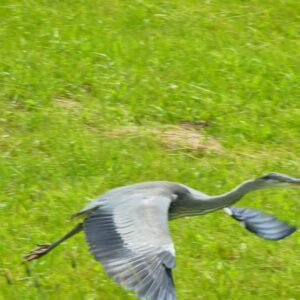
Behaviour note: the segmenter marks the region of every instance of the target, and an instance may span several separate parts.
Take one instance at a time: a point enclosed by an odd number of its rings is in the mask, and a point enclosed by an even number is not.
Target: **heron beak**
[[[291,186],[295,186],[299,185],[300,187],[300,179],[296,178],[290,178],[288,181],[289,185]]]

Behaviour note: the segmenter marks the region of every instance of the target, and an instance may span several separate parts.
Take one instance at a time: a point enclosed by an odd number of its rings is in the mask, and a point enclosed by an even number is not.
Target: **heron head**
[[[256,179],[255,181],[264,187],[269,187],[267,186],[274,187],[287,187],[300,186],[300,179],[296,178],[290,177],[287,175],[279,173],[270,173],[268,174],[263,176]]]

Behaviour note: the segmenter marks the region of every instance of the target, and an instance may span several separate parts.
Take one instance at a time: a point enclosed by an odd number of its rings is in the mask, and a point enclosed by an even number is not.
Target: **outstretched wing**
[[[280,221],[275,217],[271,215],[263,213],[260,211],[252,209],[236,207],[230,207],[223,210],[236,220],[242,223],[246,229],[265,239],[272,240],[277,240],[282,239],[292,234],[296,229],[296,227],[290,225],[284,221]]]
[[[143,192],[119,195],[118,201],[105,201],[95,210],[90,213],[85,220],[83,226],[90,249],[95,258],[103,264],[108,275],[118,283],[129,289],[134,289],[141,298],[155,300],[172,300],[176,299],[174,285],[172,277],[171,270],[175,265],[175,253],[172,241],[169,234],[168,225],[168,212],[171,201],[171,197],[159,195],[157,196],[143,196]]]

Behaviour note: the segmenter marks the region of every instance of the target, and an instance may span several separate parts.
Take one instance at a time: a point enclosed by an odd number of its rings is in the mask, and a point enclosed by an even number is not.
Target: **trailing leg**
[[[24,258],[24,262],[29,261],[40,258],[42,256],[46,254],[52,250],[60,244],[71,237],[76,234],[82,230],[82,223],[79,223],[69,232],[61,238],[51,244],[38,244],[39,247],[33,250],[27,255]]]

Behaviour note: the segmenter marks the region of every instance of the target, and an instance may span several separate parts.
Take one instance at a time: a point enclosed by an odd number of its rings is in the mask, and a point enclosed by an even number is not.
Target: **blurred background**
[[[78,235],[44,258],[26,265],[22,264],[22,257],[37,243],[52,242],[74,226],[68,217],[79,210],[89,201],[110,188],[142,181],[165,180],[181,182],[209,194],[223,193],[243,181],[273,171],[300,177],[299,151],[300,147],[300,2],[293,0],[266,1],[214,0],[201,1],[191,0],[154,1],[146,0],[13,1],[5,0],[0,3],[0,228],[0,299],[82,299],[86,300],[137,299],[132,293],[124,290],[109,279],[88,251],[83,235]],[[300,300],[300,237],[298,232],[285,240],[277,242],[264,241],[250,234],[221,212],[208,215],[171,221],[170,227],[177,254],[177,267],[174,273],[178,299],[223,299],[234,300],[261,299]],[[299,226],[299,189],[270,189],[248,194],[240,205],[261,209]]]

